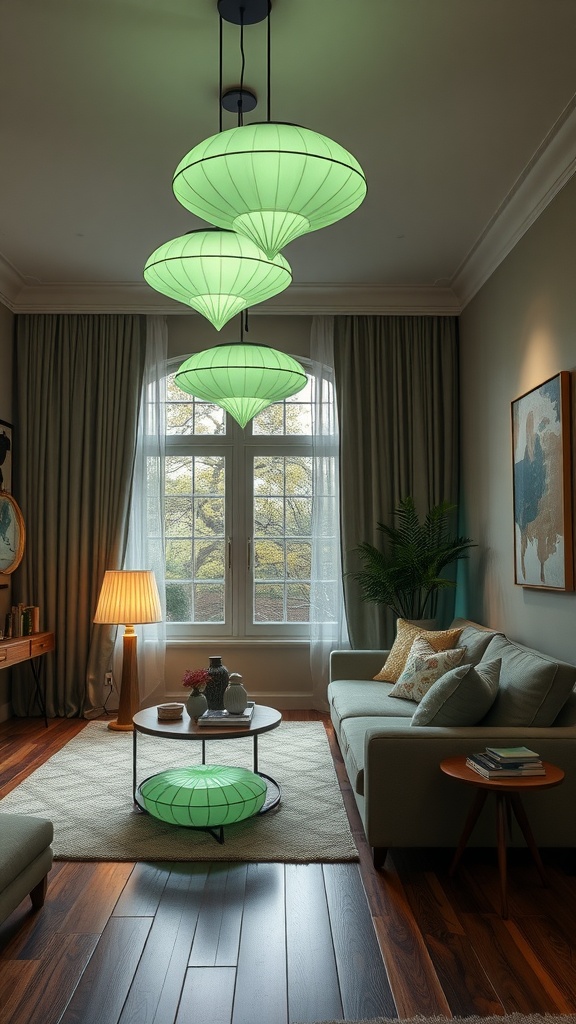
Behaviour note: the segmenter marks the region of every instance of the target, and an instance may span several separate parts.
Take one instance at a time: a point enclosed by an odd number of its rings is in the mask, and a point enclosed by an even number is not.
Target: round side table
[[[469,812],[449,871],[450,875],[454,874],[478,818],[489,794],[493,793],[496,798],[497,846],[500,883],[502,918],[508,919],[506,829],[510,824],[513,812],[538,870],[543,885],[547,885],[545,870],[521,799],[521,792],[552,788],[560,784],[564,778],[564,770],[547,762],[543,762],[546,774],[541,776],[510,777],[499,779],[488,779],[466,766],[466,757],[461,755],[445,759],[440,764],[441,771],[446,775],[460,782],[476,787],[477,791]]]

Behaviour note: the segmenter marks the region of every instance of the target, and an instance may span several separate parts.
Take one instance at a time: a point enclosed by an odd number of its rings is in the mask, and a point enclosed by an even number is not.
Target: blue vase
[[[210,678],[206,685],[205,694],[207,701],[209,710],[224,710],[224,704],[223,697],[229,681],[229,674],[227,668],[222,665],[222,660],[220,656],[210,656],[208,672]]]

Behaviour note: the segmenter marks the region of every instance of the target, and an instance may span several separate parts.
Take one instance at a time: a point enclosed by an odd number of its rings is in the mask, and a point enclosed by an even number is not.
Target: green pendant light
[[[152,288],[195,309],[210,321],[217,330],[239,312],[265,300],[287,288],[292,278],[290,265],[281,254],[271,259],[250,239],[231,231],[214,228],[206,228],[187,233],[161,245],[151,254],[144,267],[144,278]]]
[[[270,0],[217,0],[220,19],[220,84],[221,106],[238,112],[238,127],[222,131],[222,116],[220,112],[220,132],[195,146],[180,162],[173,176],[173,194],[185,208],[212,224],[234,231],[249,238],[271,259],[290,241],[306,233],[328,226],[351,213],[362,203],[367,191],[365,175],[358,161],[340,144],[310,129],[293,124],[272,121],[270,111]],[[244,27],[266,20],[267,26],[267,120],[246,125],[242,115],[256,105],[254,93],[244,89]],[[222,93],[222,20],[240,27],[241,76],[240,88]]]
[[[195,147],[181,160],[174,174],[173,189],[176,199],[187,209],[212,224],[233,230],[248,237],[272,259],[288,242],[301,235],[328,226],[353,212],[363,202],[367,189],[365,175],[356,159],[339,144],[318,133],[296,125],[268,121],[239,126],[210,137]]]
[[[191,356],[181,365],[175,376],[176,383],[183,391],[224,408],[243,428],[255,415],[274,402],[282,400],[300,391],[306,385],[307,377],[301,365],[289,355],[264,345],[241,342],[219,345]]]

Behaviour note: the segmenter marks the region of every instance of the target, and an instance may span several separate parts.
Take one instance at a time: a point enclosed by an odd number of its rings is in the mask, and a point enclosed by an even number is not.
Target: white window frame
[[[225,471],[225,535],[227,539],[227,554],[225,572],[225,624],[166,623],[167,640],[204,639],[248,639],[307,640],[310,635],[310,623],[253,623],[252,601],[253,567],[248,568],[248,551],[251,544],[252,506],[248,499],[253,492],[252,469],[254,456],[261,454],[289,455],[298,454],[312,456],[312,437],[308,435],[253,435],[251,423],[243,430],[230,415],[226,415],[226,433],[218,435],[183,435],[165,434],[165,458],[176,452],[198,455],[223,454],[230,462]],[[168,363],[167,375],[173,374],[181,360]],[[307,361],[299,358],[305,369],[309,372]]]

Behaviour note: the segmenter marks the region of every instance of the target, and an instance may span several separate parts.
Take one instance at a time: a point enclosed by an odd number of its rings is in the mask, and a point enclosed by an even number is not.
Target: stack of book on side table
[[[219,727],[222,725],[233,726],[249,725],[253,717],[255,702],[249,701],[244,711],[239,714],[233,714],[225,710],[213,710],[209,709],[202,714],[198,719],[198,726]]]
[[[542,776],[546,773],[539,754],[524,746],[500,748],[488,746],[484,752],[469,755],[466,760],[467,766],[487,779]]]

